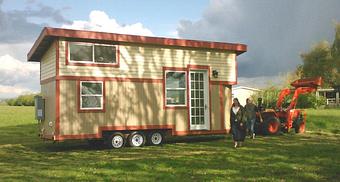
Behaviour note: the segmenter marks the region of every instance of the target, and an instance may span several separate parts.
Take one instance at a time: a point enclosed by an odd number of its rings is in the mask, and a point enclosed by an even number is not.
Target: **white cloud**
[[[39,85],[39,64],[24,62],[18,60],[7,54],[0,57],[0,65],[1,63],[0,72],[0,98],[4,98],[16,96],[23,93],[28,92],[37,92]]]
[[[6,54],[10,55],[19,60],[25,60],[27,59],[26,55],[29,51],[33,44],[32,42],[23,42],[19,43],[1,43],[0,46],[0,55],[6,55]]]
[[[94,11],[91,11],[89,16],[89,20],[86,21],[82,20],[78,20],[74,21],[70,24],[64,24],[63,23],[62,28],[85,30],[99,31],[106,32],[118,33],[127,34],[141,35],[148,36],[153,36],[153,33],[148,29],[144,27],[142,23],[138,23],[127,25],[122,25],[117,22],[114,18],[110,18],[105,12],[96,10],[92,10]]]
[[[1,65],[0,70],[0,75],[2,75],[1,80],[0,78],[0,83],[4,83],[8,82],[9,84],[11,83],[18,78],[20,79],[29,77],[34,75],[39,75],[39,66],[40,65],[31,63],[25,62],[20,61],[7,54],[3,56],[0,56],[0,61]]]
[[[12,98],[22,94],[28,93],[32,93],[37,91],[33,91],[27,88],[24,88],[21,86],[16,85],[14,86],[0,85],[0,98]]]
[[[53,7],[47,6],[42,3],[38,2],[21,2],[23,9],[3,10],[5,8],[3,4],[4,0],[0,0],[0,24],[1,30],[0,37],[1,43],[18,43],[30,41],[34,41],[39,34],[42,28],[48,24],[54,23],[58,24],[65,23],[69,23],[70,21],[66,19],[62,15],[64,11],[61,9],[56,9]],[[33,21],[37,19],[39,21]]]
[[[177,29],[176,31],[172,31],[167,34],[167,37],[178,38],[180,38],[178,34],[178,33]]]
[[[1,28],[0,39],[0,98],[14,97],[25,92],[35,92],[39,90],[39,64],[29,63],[26,62],[26,55],[32,46],[35,40],[44,26],[53,24],[70,23],[62,14],[64,12],[60,9],[54,9],[54,8],[35,1],[23,2],[24,9],[4,10],[3,4],[3,0],[0,0],[0,30]]]

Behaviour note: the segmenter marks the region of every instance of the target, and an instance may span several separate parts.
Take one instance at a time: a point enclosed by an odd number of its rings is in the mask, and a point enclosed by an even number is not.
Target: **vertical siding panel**
[[[60,83],[60,101],[61,105],[60,110],[60,134],[70,134],[74,133],[79,132],[79,122],[77,122],[79,119],[76,114],[77,110],[77,97],[76,92],[77,90],[76,85],[76,81],[71,81],[61,80]]]
[[[39,129],[44,129],[44,134],[49,135],[53,135],[54,133],[56,115],[55,110],[56,103],[55,100],[55,81],[54,81],[44,84],[41,85],[41,92],[42,96],[45,100],[45,119],[40,126],[41,128]],[[49,126],[49,122],[52,122],[52,126]]]
[[[59,42],[59,61],[60,65],[59,69],[61,69],[65,68],[66,60],[66,56],[68,55],[65,55],[66,51],[66,42],[61,39]]]
[[[55,76],[56,74],[56,69],[55,71],[56,66],[55,63],[56,65],[55,59],[56,61],[56,53],[54,44],[51,44],[51,45],[43,56],[40,63],[41,65],[41,71],[40,69],[41,76],[41,80],[44,80]]]
[[[211,117],[211,129],[214,130],[220,130],[221,128],[221,121],[220,106],[219,89],[219,85],[212,85],[211,94]]]
[[[232,92],[231,94],[232,87],[230,86],[225,86],[224,89],[224,100],[223,102],[225,107],[224,112],[225,127],[226,129],[230,129],[230,110],[232,103],[232,99],[231,101],[232,95],[231,96]]]

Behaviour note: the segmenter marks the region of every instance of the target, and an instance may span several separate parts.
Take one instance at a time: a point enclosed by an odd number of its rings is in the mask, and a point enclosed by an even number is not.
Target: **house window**
[[[97,110],[103,109],[103,82],[101,81],[81,81],[80,84],[80,109],[82,110],[95,109],[99,109]]]
[[[94,45],[94,53],[95,59],[93,60],[97,63],[116,63],[116,48],[115,46],[101,45]]]
[[[187,93],[186,86],[186,72],[184,71],[166,71],[165,74],[166,79],[165,80],[165,88],[166,102],[166,106],[186,106],[186,91]]]
[[[94,63],[99,64],[116,64],[117,60],[116,56],[117,48],[115,45],[100,44],[86,43],[82,43],[70,42],[69,45],[69,60],[72,62]]]
[[[70,51],[70,60],[73,61],[77,61],[92,62],[93,57],[92,46],[88,44],[80,44],[70,43],[69,49]]]

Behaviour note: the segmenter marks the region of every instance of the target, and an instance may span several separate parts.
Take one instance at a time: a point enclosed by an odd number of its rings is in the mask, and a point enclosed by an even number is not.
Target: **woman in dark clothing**
[[[232,107],[230,111],[230,118],[231,132],[233,137],[234,143],[234,148],[242,146],[242,142],[244,141],[246,133],[244,108],[241,106],[237,98],[234,98]]]

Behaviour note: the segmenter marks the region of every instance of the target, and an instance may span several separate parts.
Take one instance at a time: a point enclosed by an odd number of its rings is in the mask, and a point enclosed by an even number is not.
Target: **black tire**
[[[303,121],[304,119],[301,113],[296,119],[293,124],[294,128],[296,133],[304,133],[305,131],[305,122]]]
[[[263,127],[263,131],[265,135],[276,135],[280,132],[281,124],[279,120],[275,117],[271,117],[267,119],[265,119]]]
[[[305,131],[305,123],[303,122],[301,122],[300,125],[295,127],[295,132],[298,133],[304,133]]]
[[[164,136],[163,132],[157,131],[152,131],[154,132],[150,132],[148,135],[147,142],[149,145],[160,145],[162,144],[164,140]]]
[[[125,146],[126,140],[123,134],[119,132],[116,132],[114,133],[108,137],[107,142],[106,142],[108,147],[112,149],[117,149],[121,148]]]
[[[141,147],[145,145],[146,139],[145,135],[141,132],[135,131],[130,134],[128,138],[128,142],[131,147]]]

